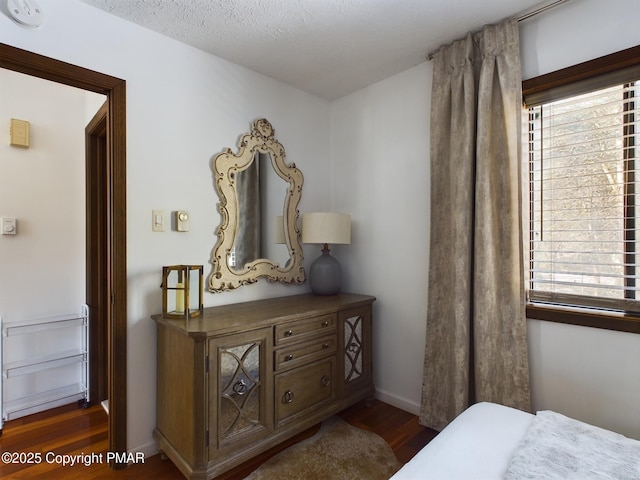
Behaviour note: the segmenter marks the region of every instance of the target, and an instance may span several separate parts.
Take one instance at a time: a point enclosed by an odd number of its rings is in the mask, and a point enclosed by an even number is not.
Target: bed
[[[539,412],[535,415],[500,405],[484,402],[473,405],[462,413],[393,476],[391,480],[432,479],[444,480],[545,479],[640,479],[640,442],[550,411]]]

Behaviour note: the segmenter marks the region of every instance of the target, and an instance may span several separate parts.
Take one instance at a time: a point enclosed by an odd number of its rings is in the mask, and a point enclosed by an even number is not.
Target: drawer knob
[[[282,398],[282,403],[288,404],[293,402],[294,396],[293,392],[289,390],[287,390],[284,394]]]
[[[326,387],[329,386],[330,382],[330,379],[326,375],[321,378],[321,382],[322,386]]]
[[[284,332],[284,336],[287,337],[291,337],[293,335],[293,331],[292,330],[288,330]]]
[[[293,354],[289,354],[285,357],[285,361],[289,361],[293,360],[294,356]]]
[[[322,345],[322,349],[325,350],[329,348],[329,344],[327,343],[325,343]]]
[[[325,328],[329,326],[329,322],[327,321],[325,321],[322,323],[322,327]]]

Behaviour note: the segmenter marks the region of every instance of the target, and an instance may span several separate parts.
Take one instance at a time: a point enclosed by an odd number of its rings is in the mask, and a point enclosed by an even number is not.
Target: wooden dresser
[[[372,305],[375,297],[344,293],[332,296],[299,295],[207,308],[202,316],[187,321],[163,319],[160,314],[152,317],[157,324],[157,424],[153,434],[160,450],[171,459],[188,479],[210,479],[316,424],[360,400],[373,397],[372,368]]]

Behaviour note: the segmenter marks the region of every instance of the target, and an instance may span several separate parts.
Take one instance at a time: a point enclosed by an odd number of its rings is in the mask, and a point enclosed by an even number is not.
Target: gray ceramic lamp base
[[[338,261],[330,255],[330,249],[323,249],[321,255],[311,265],[309,273],[309,280],[312,292],[317,295],[333,295],[340,292],[342,285],[342,270]]]

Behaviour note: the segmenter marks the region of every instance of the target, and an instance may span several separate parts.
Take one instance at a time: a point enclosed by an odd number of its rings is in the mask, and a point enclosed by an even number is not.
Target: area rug
[[[339,417],[334,416],[322,423],[319,431],[311,437],[291,446],[270,459],[244,480],[272,480],[276,479],[299,480],[387,480],[402,466],[398,461],[389,445],[380,437],[374,433],[351,426]]]

